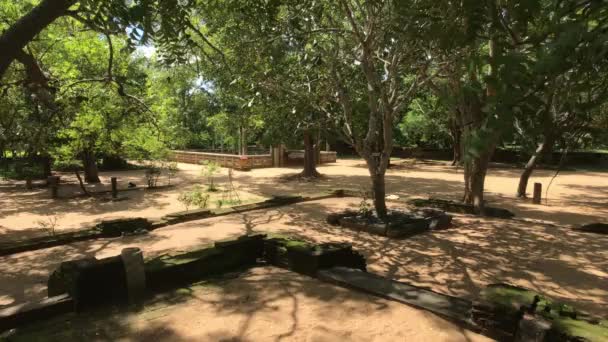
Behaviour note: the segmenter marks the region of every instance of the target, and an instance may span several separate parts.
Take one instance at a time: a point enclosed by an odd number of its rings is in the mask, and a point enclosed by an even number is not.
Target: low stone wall
[[[271,167],[273,166],[272,156],[270,154],[262,155],[249,155],[243,156],[228,154],[213,153],[179,150],[171,151],[170,158],[173,161],[191,164],[199,164],[204,161],[214,162],[223,167],[238,169],[247,169]]]
[[[285,152],[286,164],[291,166],[302,165],[304,164],[304,150],[289,150]],[[333,151],[320,151],[320,159],[319,164],[332,163],[337,162],[337,152]]]
[[[232,168],[242,170],[257,168],[264,168],[278,166],[273,164],[273,154],[249,155],[242,156],[230,154],[214,153],[193,151],[181,150],[172,150],[170,156],[170,160],[178,162],[192,164],[199,164],[204,161],[208,161],[217,163],[223,167]],[[282,161],[278,161],[278,165],[288,165],[292,166],[303,165],[304,157],[304,151],[300,150],[289,150],[284,153]],[[321,151],[319,164],[334,163],[337,161],[337,152],[333,151]]]

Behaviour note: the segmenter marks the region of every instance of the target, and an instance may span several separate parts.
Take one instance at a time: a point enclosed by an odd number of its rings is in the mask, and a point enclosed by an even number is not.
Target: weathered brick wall
[[[286,164],[291,166],[304,165],[304,150],[288,150],[286,154],[286,160],[287,158]],[[333,151],[320,151],[320,164],[329,163],[333,163],[337,161],[337,152]]]
[[[171,153],[170,159],[177,162],[193,164],[199,164],[203,161],[208,161],[217,163],[223,167],[240,169],[241,168],[259,168],[272,167],[272,157],[270,154],[266,155],[249,155],[244,157],[236,155],[215,153],[211,153],[191,151],[173,150]]]
[[[332,163],[337,162],[337,152],[333,151],[321,151],[321,154],[320,163]]]

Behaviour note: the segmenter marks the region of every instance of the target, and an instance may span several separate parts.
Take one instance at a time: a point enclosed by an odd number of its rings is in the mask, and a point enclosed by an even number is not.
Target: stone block
[[[102,232],[104,236],[111,237],[119,237],[123,235],[123,233],[132,233],[136,231],[143,230],[149,230],[151,227],[151,223],[147,219],[143,218],[130,218],[126,219],[104,220],[96,225],[96,229]]]
[[[146,293],[146,281],[143,254],[139,248],[126,248],[121,251],[121,258],[124,265],[125,271],[128,299],[129,304],[138,304],[142,303]]]

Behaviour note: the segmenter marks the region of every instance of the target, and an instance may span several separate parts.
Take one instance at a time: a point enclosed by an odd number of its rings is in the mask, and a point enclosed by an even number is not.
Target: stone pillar
[[[533,200],[532,202],[535,204],[541,204],[542,190],[542,184],[540,183],[534,183]]]
[[[146,290],[146,280],[143,255],[142,251],[138,248],[126,248],[121,251],[121,256],[125,270],[128,299],[129,304],[141,304],[145,298]]]
[[[117,185],[117,177],[111,177],[111,183],[112,193],[112,197],[113,199],[117,199],[118,192]]]

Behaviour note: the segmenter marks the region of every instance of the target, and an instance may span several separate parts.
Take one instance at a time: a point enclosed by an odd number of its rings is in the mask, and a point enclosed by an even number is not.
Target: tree
[[[98,1],[94,0],[41,0],[37,4],[21,0],[18,5],[11,0],[3,0],[0,4],[1,16],[12,19],[10,25],[2,27],[3,31],[0,37],[0,68],[0,80],[2,80],[8,68],[22,50],[42,32],[61,18],[71,18],[102,34],[124,35],[128,31],[128,41],[131,48],[138,44],[144,45],[153,41],[155,46],[162,52],[161,57],[166,64],[181,63],[186,62],[183,51],[212,45],[199,30],[197,24],[191,21],[191,14],[196,7],[194,0],[135,0],[131,1],[119,0]],[[198,43],[192,37],[198,36]]]
[[[529,178],[543,156],[552,152],[557,142],[566,150],[576,146],[583,135],[588,134],[598,109],[605,103],[608,92],[608,85],[603,77],[597,77],[606,74],[608,65],[606,59],[608,52],[602,47],[605,42],[605,32],[608,27],[604,19],[607,12],[606,7],[593,2],[584,4],[562,6],[553,17],[540,17],[541,24],[536,35],[542,37],[530,50],[530,54],[535,62],[531,71],[536,86],[530,90],[536,92],[537,110],[530,115],[516,117],[518,132],[523,145],[536,145],[521,175],[517,190],[517,197],[526,197],[526,191]]]

